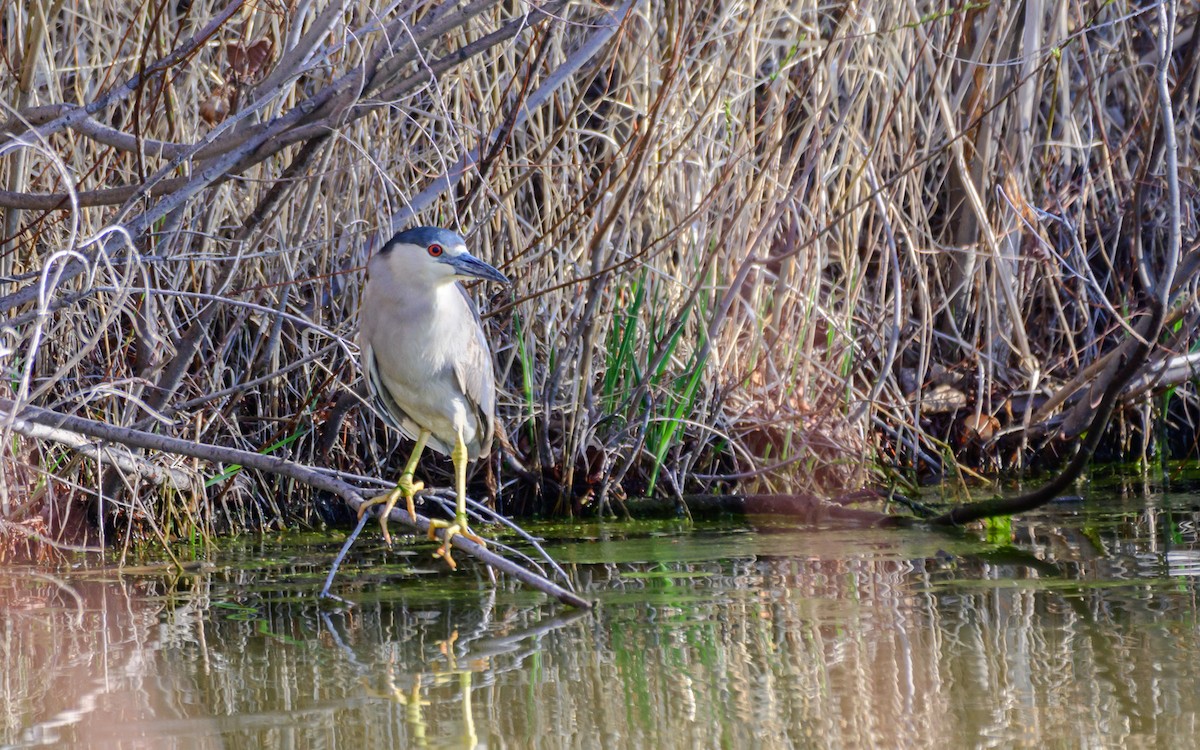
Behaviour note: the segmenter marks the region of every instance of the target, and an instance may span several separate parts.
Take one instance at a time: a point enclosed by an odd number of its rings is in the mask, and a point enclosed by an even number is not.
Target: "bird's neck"
[[[433,300],[432,304],[436,309],[443,310],[452,305],[457,305],[461,304],[463,292],[458,286],[457,281],[451,280],[439,284],[434,287],[432,296]]]
[[[402,325],[409,330],[415,323],[421,330],[434,331],[440,330],[437,325],[438,320],[455,319],[452,315],[455,311],[454,305],[462,305],[462,292],[455,288],[455,283],[446,283],[423,289],[416,293],[404,294],[394,301],[393,313],[394,317],[390,325]]]

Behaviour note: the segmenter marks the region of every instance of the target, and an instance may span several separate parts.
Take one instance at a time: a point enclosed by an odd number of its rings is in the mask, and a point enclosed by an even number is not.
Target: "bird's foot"
[[[396,487],[390,491],[366,501],[359,508],[357,517],[361,518],[368,508],[376,505],[383,504],[384,508],[379,516],[383,538],[390,548],[392,543],[387,524],[391,511],[401,498],[405,499],[407,508],[411,519],[416,523],[416,516],[414,502],[414,497],[417,492],[424,488],[423,482],[415,481],[411,474],[405,474],[399,480]]]
[[[458,514],[453,522],[436,519],[430,519],[429,537],[432,541],[437,539],[436,530],[440,528],[445,530],[442,536],[442,545],[434,552],[432,556],[444,558],[451,569],[456,569],[457,565],[451,554],[451,540],[456,535],[461,535],[485,547],[486,543],[484,539],[471,531],[466,514]]]

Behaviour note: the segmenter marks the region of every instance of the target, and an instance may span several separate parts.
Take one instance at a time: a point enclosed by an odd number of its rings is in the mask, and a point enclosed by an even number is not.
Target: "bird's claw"
[[[457,569],[457,564],[451,553],[451,540],[456,535],[461,535],[486,548],[485,540],[471,531],[466,515],[458,515],[453,522],[449,522],[437,519],[431,519],[428,533],[431,540],[437,540],[436,530],[440,528],[444,530],[442,537],[442,545],[434,552],[432,556],[443,558],[452,570]]]
[[[386,544],[390,547],[392,543],[387,524],[390,513],[401,497],[405,499],[410,517],[415,525],[416,517],[414,501],[415,494],[424,488],[423,482],[414,480],[409,473],[401,477],[396,487],[388,492],[366,501],[358,509],[358,518],[361,519],[367,509],[383,503],[384,507],[379,516],[382,534]]]

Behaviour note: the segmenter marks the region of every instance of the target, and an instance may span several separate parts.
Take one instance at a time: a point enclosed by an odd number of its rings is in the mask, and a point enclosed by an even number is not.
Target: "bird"
[[[392,544],[386,522],[391,511],[402,497],[415,523],[414,495],[425,486],[413,476],[425,446],[453,459],[457,501],[454,521],[432,520],[428,536],[436,541],[436,529],[443,528],[442,545],[435,553],[453,569],[457,567],[450,551],[453,535],[460,534],[482,544],[483,540],[471,531],[466,513],[466,471],[469,463],[489,453],[495,430],[496,387],[492,354],[476,307],[460,281],[480,279],[508,285],[512,282],[502,272],[469,253],[463,238],[451,230],[423,225],[396,233],[369,261],[360,307],[359,341],[362,367],[371,400],[386,422],[416,443],[394,489],[359,506],[359,518],[372,506],[383,504],[380,522],[385,542]]]

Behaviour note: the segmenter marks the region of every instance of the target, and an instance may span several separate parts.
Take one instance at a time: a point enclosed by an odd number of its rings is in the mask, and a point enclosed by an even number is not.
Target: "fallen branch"
[[[1149,342],[1156,338],[1163,319],[1162,307],[1155,303],[1152,307],[1152,312],[1138,332],[1139,336],[1126,359],[1114,360],[1112,376],[1107,378],[1107,388],[1087,427],[1085,438],[1070,462],[1055,478],[1033,491],[1013,497],[1004,497],[962,505],[940,515],[918,522],[938,526],[957,526],[981,519],[1027,512],[1047,503],[1057,497],[1079,477],[1092,458],[1113,412],[1127,383],[1141,370],[1152,347]],[[880,525],[889,527],[914,525],[918,520],[910,516],[889,516],[880,521]]]
[[[35,424],[132,447],[194,457],[220,464],[235,465],[287,477],[338,496],[355,512],[367,501],[358,488],[323,471],[282,458],[231,448],[206,444],[132,429],[32,406],[19,407],[12,399],[0,398],[0,418],[6,426],[16,431],[19,424]],[[491,567],[507,574],[569,606],[586,609],[591,607],[591,603],[570,591],[460,535],[454,535],[451,545]],[[422,533],[428,533],[431,520],[419,514],[414,521],[403,508],[392,510],[389,520],[413,528]]]
[[[30,438],[54,442],[68,447],[99,462],[110,465],[159,487],[169,487],[180,492],[190,491],[198,486],[197,478],[187,471],[177,468],[156,466],[142,457],[127,451],[120,451],[110,446],[99,443],[77,432],[30,421],[14,415],[8,424],[12,431]]]

